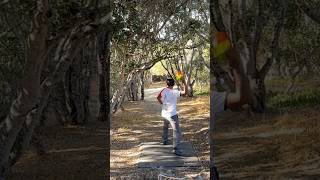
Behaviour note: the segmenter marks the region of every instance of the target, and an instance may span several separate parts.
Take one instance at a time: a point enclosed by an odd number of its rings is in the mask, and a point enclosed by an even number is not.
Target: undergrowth
[[[314,90],[305,90],[301,91],[288,94],[280,93],[275,94],[269,97],[267,103],[269,107],[280,109],[294,108],[297,107],[312,107],[319,106],[320,104],[320,91]]]

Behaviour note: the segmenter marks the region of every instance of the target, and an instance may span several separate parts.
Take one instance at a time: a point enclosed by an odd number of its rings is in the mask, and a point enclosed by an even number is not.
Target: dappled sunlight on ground
[[[320,143],[318,142],[320,138],[320,121],[319,117],[320,113],[312,109],[297,109],[287,113],[280,113],[270,112],[263,114],[257,114],[249,115],[246,111],[240,112],[228,112],[216,121],[214,136],[216,142],[215,147],[216,162],[222,179],[269,179],[300,178],[313,179],[320,176]],[[134,103],[130,102],[125,105],[125,111],[118,114],[113,118],[112,128],[116,132],[112,139],[112,145],[111,150],[112,154],[127,154],[121,157],[119,163],[113,161],[112,165],[113,179],[120,179],[120,177],[125,177],[129,179],[142,179],[145,177],[156,178],[160,171],[156,169],[145,171],[137,169],[135,162],[138,157],[138,145],[143,142],[157,141],[161,142],[162,126],[162,121],[160,115],[160,106],[153,102],[144,102]],[[184,139],[191,141],[198,154],[198,158],[202,167],[195,170],[177,169],[175,173],[180,177],[190,174],[201,174],[204,176],[208,175],[209,157],[208,131],[209,125],[209,96],[200,96],[202,97],[184,98],[180,98],[178,106],[178,112]],[[131,108],[142,109],[141,111],[130,111]],[[126,130],[121,130],[121,127],[126,127]],[[115,156],[110,158],[120,158]]]
[[[244,179],[251,178],[284,179],[282,178],[304,178],[309,179],[320,175],[320,145],[318,141],[320,133],[319,130],[319,113],[313,110],[297,110],[289,113],[281,114],[270,113],[267,115],[257,115],[251,116],[241,113],[235,113],[237,118],[223,118],[217,121],[215,138],[216,140],[216,153],[218,166],[221,174],[224,179],[244,178]]]
[[[270,112],[263,114],[257,114],[249,115],[246,111],[240,112],[228,112],[216,121],[214,136],[215,140],[215,147],[216,163],[222,179],[317,179],[320,175],[320,113],[317,108],[306,108],[304,109],[292,109],[291,111],[282,113]],[[188,167],[171,169],[138,169],[136,164],[139,156],[139,144],[145,142],[161,142],[163,120],[160,115],[161,106],[154,100],[150,100],[135,102],[127,102],[124,106],[124,110],[113,115],[111,125],[111,179],[156,179],[160,173],[173,174],[177,177],[192,176],[200,175],[208,180],[209,170],[209,146],[208,142],[209,132],[209,95],[189,98],[180,98],[178,105],[178,112],[184,139],[192,142],[196,151],[201,167],[197,168]],[[13,180],[28,179],[32,180],[37,179],[105,179],[106,155],[107,146],[106,141],[106,124],[91,118],[87,126],[54,126],[45,128],[44,134],[48,148],[48,154],[39,157],[31,148],[11,170],[8,179]],[[157,91],[149,91],[155,93]]]
[[[59,125],[45,128],[44,134],[48,148],[48,152],[46,155],[38,156],[31,148],[11,170],[8,179],[13,180],[19,180],[23,179],[34,180],[76,179],[98,179],[105,180],[106,154],[106,125],[104,122],[100,122],[96,120],[92,120],[85,126],[69,126],[63,127]]]
[[[168,173],[168,169],[160,170],[162,169],[138,169],[136,162],[139,156],[139,144],[145,142],[161,142],[163,120],[160,115],[161,107],[157,102],[152,99],[144,101],[136,102],[127,102],[124,107],[125,110],[112,116],[112,127],[113,133],[111,141],[112,144],[111,149],[111,172],[112,179],[157,179],[158,173]],[[183,136],[183,138],[192,142],[197,150],[198,157],[202,163],[202,167],[198,168],[174,168],[171,173],[174,173],[177,177],[190,176],[195,176],[201,174],[202,177],[208,177],[209,170],[208,167],[208,160],[209,154],[208,143],[199,140],[201,136],[206,136],[206,132],[200,130],[208,127],[208,105],[203,100],[199,100],[199,98],[180,98],[178,106],[178,110]],[[148,91],[151,92],[153,97],[156,92],[154,91]],[[172,137],[172,131],[170,130],[169,137]],[[201,97],[200,99],[207,99],[207,97]],[[195,102],[198,105],[194,105]],[[189,111],[184,111],[186,109]],[[207,112],[203,114],[206,110]]]

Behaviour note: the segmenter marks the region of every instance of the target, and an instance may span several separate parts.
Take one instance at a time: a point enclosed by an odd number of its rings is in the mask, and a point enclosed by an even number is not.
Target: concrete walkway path
[[[163,167],[161,168],[172,167],[192,167],[199,166],[197,157],[195,157],[195,153],[191,143],[186,141],[185,141],[181,143],[181,144],[183,156],[179,156],[175,155],[172,151],[172,145],[162,145],[161,143],[157,142],[152,142],[142,143],[140,146],[140,156],[138,162],[138,167],[141,168],[158,168]]]
[[[199,166],[197,158],[193,147],[191,143],[184,140],[181,144],[181,149],[184,156],[178,156],[173,153],[172,145],[163,145],[159,142],[144,142],[140,144],[139,150],[140,150],[138,162],[138,168],[153,168],[164,167],[162,168],[169,167],[192,167]],[[156,103],[156,95],[160,92],[162,88],[157,88],[155,89],[149,89],[145,91],[146,96],[145,101],[149,101],[151,104]],[[172,133],[172,129],[170,129],[169,133]]]

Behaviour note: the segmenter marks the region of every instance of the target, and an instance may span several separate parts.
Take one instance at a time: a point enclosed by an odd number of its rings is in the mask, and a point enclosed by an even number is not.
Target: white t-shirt
[[[227,92],[220,92],[214,91],[212,97],[211,95],[212,101],[213,111],[215,114],[220,113],[226,110],[226,104],[227,96]]]
[[[212,95],[210,96],[211,100],[210,99],[211,108],[212,112],[211,110],[210,114],[213,115],[213,122],[210,122],[210,130],[211,132],[214,128],[215,122],[217,119],[217,118],[222,116],[226,110],[227,92],[220,92],[214,91]]]
[[[177,114],[176,106],[177,104],[177,98],[180,97],[180,91],[173,89],[165,88],[160,92],[162,97],[161,96],[162,103],[163,101],[162,107],[161,116],[165,118],[170,118],[175,115]]]

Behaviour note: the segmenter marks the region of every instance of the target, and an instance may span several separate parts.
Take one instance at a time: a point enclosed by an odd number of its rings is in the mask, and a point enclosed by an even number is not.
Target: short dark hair
[[[171,78],[167,78],[166,82],[168,86],[174,86],[175,84],[174,80]]]

